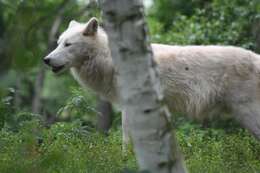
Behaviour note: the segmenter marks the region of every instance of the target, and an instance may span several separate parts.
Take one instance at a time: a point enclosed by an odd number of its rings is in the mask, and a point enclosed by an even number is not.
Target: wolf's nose
[[[46,57],[47,58],[43,58],[45,59],[43,60],[45,64],[50,65],[50,58]]]

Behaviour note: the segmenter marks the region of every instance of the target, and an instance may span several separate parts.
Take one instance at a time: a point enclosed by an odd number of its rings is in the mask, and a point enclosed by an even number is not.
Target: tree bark
[[[21,87],[22,76],[19,74],[17,74],[15,82],[15,86],[14,99],[14,107],[17,111],[20,107],[22,102],[21,93],[20,95],[20,90],[19,90]]]
[[[258,18],[254,21],[252,29],[253,30],[253,34],[252,32],[254,39],[255,37],[255,45],[256,43],[255,49],[254,51],[258,53],[260,53],[260,18]]]
[[[40,65],[39,70],[36,76],[36,79],[34,84],[34,88],[32,104],[32,112],[36,114],[40,114],[42,109],[42,104],[41,95],[43,87],[45,75],[45,70],[43,66],[44,65]]]
[[[156,65],[154,61],[150,45],[147,43],[146,30],[143,13],[143,5],[141,0],[100,0],[101,7],[103,11],[104,25],[105,29],[108,33],[110,46],[114,64],[118,73],[117,78],[120,96],[120,103],[127,115],[129,125],[130,135],[133,142],[136,156],[141,170],[147,170],[153,173],[185,173],[186,169],[183,162],[171,124],[167,107],[164,105],[162,93],[160,89],[160,83],[158,73],[156,70]]]
[[[98,100],[97,109],[98,113],[97,122],[97,127],[98,131],[103,132],[101,133],[107,134],[112,125],[113,117],[113,111],[111,103],[107,101],[100,98]]]
[[[0,1],[0,78],[2,74],[2,73],[7,71],[7,70],[9,66],[11,61],[10,57],[7,57],[6,54],[6,43],[7,45],[5,38],[5,26],[3,16],[3,12],[4,12],[2,3]]]
[[[43,66],[43,64],[41,64],[38,72],[36,78],[34,86],[34,92],[32,104],[32,112],[38,114],[40,114],[42,110],[42,102],[41,98],[42,90],[44,85],[45,73],[45,69]],[[48,40],[48,44],[46,54],[53,50],[56,46],[56,37],[58,33],[58,30],[61,24],[64,12],[66,5],[69,1],[69,0],[63,2],[60,7],[59,10],[50,30]]]

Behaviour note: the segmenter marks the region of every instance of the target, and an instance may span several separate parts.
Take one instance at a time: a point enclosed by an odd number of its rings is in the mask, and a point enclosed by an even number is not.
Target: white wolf
[[[260,56],[250,51],[241,48],[229,46],[174,46],[159,44],[152,44],[153,53],[158,66],[161,83],[164,89],[164,93],[169,109],[173,112],[181,112],[188,115],[193,118],[202,119],[210,115],[211,110],[220,110],[220,113],[230,113],[241,125],[249,130],[256,138],[260,140]],[[44,59],[45,63],[52,67],[52,70],[56,73],[63,71],[70,68],[73,76],[83,87],[88,87],[92,89],[101,96],[113,102],[118,103],[118,92],[115,75],[116,70],[113,64],[110,51],[108,44],[108,38],[106,32],[99,26],[96,18],[92,18],[86,24],[82,24],[75,21],[71,21],[68,28],[60,37],[58,41],[58,47]]]

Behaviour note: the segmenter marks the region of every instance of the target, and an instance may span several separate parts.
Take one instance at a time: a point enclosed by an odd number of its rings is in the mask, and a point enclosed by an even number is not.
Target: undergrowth
[[[23,121],[15,131],[5,128],[0,131],[0,173],[28,173],[32,172],[43,173],[114,173],[121,172],[125,169],[136,170],[137,166],[132,147],[130,147],[127,153],[123,156],[121,148],[121,132],[118,130],[111,131],[108,137],[98,133],[93,129],[83,125],[79,122],[67,123],[57,123],[48,128],[43,126],[40,120],[35,119]],[[260,143],[243,130],[238,130],[235,132],[227,133],[226,131],[214,129],[204,129],[190,125],[188,128],[184,126],[177,129],[177,136],[186,161],[189,172],[194,173],[256,173],[260,172]]]

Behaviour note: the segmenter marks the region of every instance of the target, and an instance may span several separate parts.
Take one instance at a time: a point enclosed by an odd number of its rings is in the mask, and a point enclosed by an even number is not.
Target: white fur
[[[209,116],[211,111],[217,109],[221,111],[220,113],[231,113],[242,125],[248,129],[260,140],[260,56],[250,51],[241,48],[229,46],[174,46],[158,44],[152,44],[152,48],[156,63],[157,61],[161,81],[166,101],[169,107],[172,112],[181,112],[187,114],[191,117],[201,119]],[[108,44],[108,38],[104,30],[100,28],[93,36],[84,36],[82,33],[88,24],[80,24],[74,22],[60,37],[58,42],[59,46],[48,56],[51,60],[51,66],[64,65],[71,70],[72,74],[79,83],[84,87],[88,87],[92,89],[100,95],[113,102],[118,102],[118,97],[115,74],[116,70],[113,64]],[[66,42],[72,43],[71,47],[63,47]]]

